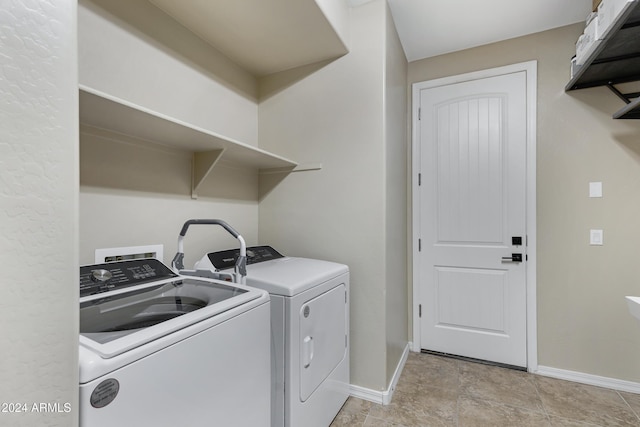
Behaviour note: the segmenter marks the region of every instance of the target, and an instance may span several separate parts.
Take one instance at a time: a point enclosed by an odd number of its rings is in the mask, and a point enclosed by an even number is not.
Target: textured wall
[[[2,333],[0,352],[0,404],[19,403],[26,413],[0,412],[0,426],[77,426],[78,359],[78,265],[77,258],[78,136],[76,34],[76,1],[2,1],[0,16],[0,251],[2,255],[0,274],[3,296],[0,300],[0,326]],[[0,409],[15,410],[17,406],[2,406]]]
[[[538,361],[539,365],[640,383],[640,326],[628,312],[624,295],[640,295],[640,267],[636,242],[640,239],[640,122],[636,120],[613,120],[610,116],[624,104],[604,87],[565,93],[564,88],[569,79],[569,60],[575,52],[575,42],[584,28],[577,24],[528,36],[411,63],[408,70],[410,83],[536,59],[538,63],[537,174],[537,285]],[[603,181],[604,198],[599,199],[588,198],[590,181]],[[590,228],[604,229],[604,246],[589,246]]]

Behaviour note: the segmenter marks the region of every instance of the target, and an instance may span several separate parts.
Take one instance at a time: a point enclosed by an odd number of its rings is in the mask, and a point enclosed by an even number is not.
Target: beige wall
[[[391,297],[402,299],[402,288],[406,286],[404,260],[401,254],[406,241],[403,227],[405,180],[402,162],[406,160],[403,144],[404,118],[401,113],[387,114],[386,95],[402,110],[404,101],[403,93],[406,89],[397,43],[394,39],[387,58],[387,25],[390,18],[385,1],[377,0],[351,10],[349,54],[288,85],[281,84],[282,76],[273,76],[259,83],[268,88],[276,79],[285,89],[264,98],[259,105],[260,146],[295,159],[302,163],[322,163],[322,170],[291,174],[259,203],[259,241],[272,245],[287,254],[337,261],[349,265],[351,274],[351,383],[375,390],[385,390],[388,385],[387,365],[396,366],[399,358],[398,350],[406,340],[405,301],[390,315],[387,300],[389,292],[400,292]],[[389,200],[401,203],[397,210],[386,208]],[[387,283],[387,271],[393,267],[393,286]]]
[[[408,335],[407,313],[408,309],[407,240],[407,159],[408,154],[407,85],[407,62],[390,11],[387,6],[385,29],[385,86],[384,90],[385,112],[385,167],[383,172],[385,176],[386,290],[386,298],[387,386],[390,382],[407,343]]]
[[[0,358],[0,402],[27,404],[25,413],[0,413],[0,424],[4,426],[32,426],[41,425],[67,427],[77,425],[78,409],[78,260],[77,200],[78,158],[78,130],[76,51],[76,1],[60,0],[54,7],[43,2],[17,1],[2,3],[3,23],[0,27],[0,49],[2,60],[0,71],[0,205],[0,250],[3,259],[0,274],[3,296],[0,300],[0,323],[2,330],[2,348]],[[61,412],[34,412],[32,405],[41,403],[59,404]]]
[[[95,249],[160,244],[164,245],[164,262],[169,264],[176,252],[178,234],[186,220],[196,218],[211,218],[224,220],[241,233],[249,246],[257,244],[258,207],[256,203],[204,198],[194,201],[187,196],[82,186],[80,196],[80,265],[93,264]],[[191,226],[184,241],[185,259],[185,267],[190,268],[205,254],[212,251],[238,247],[238,241],[220,227],[210,226]]]
[[[202,186],[197,200],[191,199],[191,176],[192,160],[190,152],[137,141],[97,129],[80,127],[80,265],[93,264],[95,249],[160,244],[164,245],[164,261],[169,264],[177,250],[178,233],[186,220],[194,218],[206,218],[223,219],[242,234],[248,244],[257,244],[258,210],[258,176],[256,171],[225,163],[217,164]],[[206,252],[237,247],[238,242],[220,227],[199,226],[190,228],[185,241],[185,267],[190,268]]]
[[[80,0],[78,9],[79,55],[79,78],[80,84],[173,118],[246,144],[257,145],[257,86],[256,79],[146,0]]]
[[[79,48],[79,79],[81,84],[183,122],[250,145],[257,145],[257,80],[145,0],[80,0],[78,14]],[[177,249],[177,237],[183,223],[191,218],[213,218],[226,220],[243,235],[248,244],[257,243],[259,178],[257,172],[220,161],[198,190],[198,200],[191,199],[191,152],[138,140],[93,128],[82,127],[80,137],[80,264],[93,264],[95,249],[153,244],[164,244],[164,262],[170,262]],[[237,241],[218,227],[192,227],[185,240],[185,265],[188,269],[205,252],[237,246]]]
[[[415,62],[409,64],[409,83],[531,60],[538,60],[537,175],[537,215],[538,267],[537,272],[538,364],[544,366],[636,382],[640,381],[640,325],[628,313],[623,296],[640,294],[640,265],[635,243],[640,237],[640,125],[637,121],[618,121],[611,119],[611,115],[624,104],[604,87],[565,93],[564,88],[569,79],[569,60],[575,52],[574,44],[583,28],[578,24],[537,34]],[[588,192],[589,181],[603,181],[603,199],[589,199]],[[591,228],[604,230],[604,246],[589,246],[589,232]]]

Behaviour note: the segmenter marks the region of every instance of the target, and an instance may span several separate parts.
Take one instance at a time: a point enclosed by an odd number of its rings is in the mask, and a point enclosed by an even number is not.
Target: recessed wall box
[[[95,249],[95,263],[97,264],[116,261],[120,261],[132,259],[149,258],[155,258],[163,262],[163,245],[148,245],[144,246],[127,247],[107,248]]]

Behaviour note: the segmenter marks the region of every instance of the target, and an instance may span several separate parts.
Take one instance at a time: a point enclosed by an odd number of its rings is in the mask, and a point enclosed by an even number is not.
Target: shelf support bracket
[[[621,99],[627,104],[628,104],[631,102],[629,98],[624,94],[622,93],[610,83],[609,82],[606,86],[617,96]]]
[[[214,150],[202,152],[194,152],[192,162],[192,199],[197,199],[197,192],[201,185],[205,179],[222,156],[224,149]]]

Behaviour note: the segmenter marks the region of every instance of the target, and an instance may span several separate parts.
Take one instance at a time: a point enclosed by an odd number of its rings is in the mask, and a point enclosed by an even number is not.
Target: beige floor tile
[[[371,416],[367,416],[366,421],[365,419],[364,427],[405,427],[403,425],[384,420],[376,418]]]
[[[412,393],[401,390],[397,390],[390,405],[382,406],[373,406],[370,411],[369,415],[376,418],[409,427],[420,426],[455,426],[457,402],[457,391],[447,389],[426,387]]]
[[[461,396],[459,400],[458,413],[458,426],[461,427],[534,427],[543,427],[552,426],[549,420],[545,413],[500,404],[493,401],[485,401]]]
[[[597,424],[593,424],[579,421],[562,418],[554,416],[549,416],[551,423],[552,427],[604,427]]]
[[[340,412],[357,413],[363,413],[367,414],[374,403],[361,399],[354,397],[349,397],[343,406]]]
[[[415,353],[411,353],[408,358],[402,373],[398,386],[401,387],[405,385],[417,385],[429,387],[437,387],[457,390],[459,386],[459,373],[457,360],[427,354]]]
[[[622,397],[632,409],[635,412],[636,416],[640,417],[640,394],[637,394],[625,392],[619,392],[619,393]]]
[[[489,400],[512,406],[519,407],[540,412],[544,411],[542,403],[531,375],[526,372],[469,362],[461,362],[460,371],[461,395],[474,399]]]
[[[330,427],[359,427],[364,425],[367,415],[366,413],[360,412],[348,412],[340,411],[331,424]]]
[[[627,404],[616,391],[572,382],[539,376],[535,376],[535,381],[545,409],[549,415],[604,426],[636,426],[640,425],[638,418]]]
[[[498,427],[502,426],[515,427],[587,427],[640,426],[640,395],[621,392],[544,377],[517,371],[432,355],[411,353],[409,356],[390,405],[385,406],[350,397],[330,427],[440,427]]]

